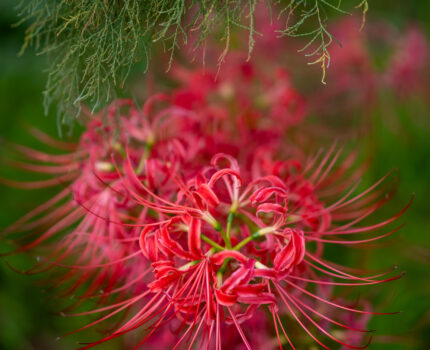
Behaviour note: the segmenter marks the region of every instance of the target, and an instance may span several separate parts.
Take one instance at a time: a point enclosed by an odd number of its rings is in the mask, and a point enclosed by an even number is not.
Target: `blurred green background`
[[[374,317],[369,328],[377,329],[371,349],[430,349],[430,212],[429,208],[430,188],[430,112],[425,97],[411,97],[400,101],[388,93],[379,95],[377,106],[372,112],[372,127],[365,139],[364,152],[374,160],[369,170],[368,181],[376,180],[394,167],[398,178],[398,193],[380,215],[394,213],[404,206],[415,192],[414,203],[405,216],[408,225],[387,244],[370,253],[369,262],[375,268],[397,265],[408,273],[402,279],[391,284],[377,287],[371,296],[378,309],[400,310],[404,312],[398,315]],[[44,58],[29,50],[21,57],[17,57],[24,33],[24,27],[12,28],[11,24],[16,23],[15,0],[1,0],[0,5],[0,149],[2,154],[7,151],[2,139],[44,148],[25,131],[27,125],[36,125],[51,135],[58,135],[55,111],[51,111],[46,117],[43,112],[42,93],[46,76],[43,72]],[[56,337],[76,328],[82,323],[78,320],[62,318],[54,314],[58,307],[58,301],[39,286],[38,277],[23,276],[12,271],[0,259],[0,350],[27,350],[76,349],[76,339],[72,336],[57,342]],[[409,1],[370,1],[369,19],[390,21],[399,29],[410,23],[418,23],[429,35],[430,31],[430,2],[421,0]],[[28,191],[12,189],[0,186],[0,228],[4,228],[50,195],[49,191]],[[18,266],[26,266],[25,257],[8,259]],[[19,177],[1,163],[3,176]],[[99,347],[103,349],[121,349],[116,343]],[[6,249],[0,242],[0,248]]]

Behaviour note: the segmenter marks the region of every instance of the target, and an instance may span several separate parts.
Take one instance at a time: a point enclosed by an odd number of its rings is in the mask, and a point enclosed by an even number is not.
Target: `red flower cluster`
[[[55,285],[66,294],[73,295],[75,302],[63,315],[70,315],[70,308],[80,308],[83,301],[95,300],[95,309],[74,315],[102,314],[82,330],[123,313],[111,334],[80,348],[86,349],[136,330],[144,331],[140,342],[129,346],[137,349],[145,342],[159,348],[240,349],[279,348],[301,346],[300,328],[313,340],[327,349],[338,343],[350,348],[363,348],[361,343],[370,310],[335,299],[331,287],[370,285],[397,279],[383,275],[361,276],[324,258],[326,244],[351,245],[375,241],[396,231],[353,240],[348,237],[374,232],[396,220],[404,211],[383,222],[368,226],[360,226],[361,222],[381,206],[387,199],[374,191],[383,179],[362,192],[357,193],[359,171],[351,173],[354,156],[342,157],[342,150],[334,145],[326,152],[320,151],[310,156],[285,136],[292,126],[302,121],[306,108],[304,100],[292,86],[285,72],[278,71],[275,78],[255,73],[251,64],[241,64],[230,70],[223,70],[218,81],[208,72],[175,71],[183,84],[171,95],[154,95],[139,109],[130,100],[120,100],[94,118],[71,153],[51,155],[21,147],[17,149],[33,163],[16,163],[23,169],[57,175],[46,182],[22,184],[30,188],[60,184],[65,187],[58,195],[28,214],[11,227],[11,231],[29,231],[36,236],[22,245],[20,251],[50,246],[50,251],[30,272],[39,272],[55,267],[66,270]],[[54,146],[66,146],[57,142]]]

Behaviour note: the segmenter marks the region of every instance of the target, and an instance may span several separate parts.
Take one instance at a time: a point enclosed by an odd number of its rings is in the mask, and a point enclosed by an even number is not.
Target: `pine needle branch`
[[[143,62],[144,69],[147,70],[151,54],[151,46],[156,42],[161,42],[170,54],[169,68],[173,61],[174,54],[182,42],[187,43],[191,33],[196,38],[194,44],[196,52],[204,43],[207,38],[214,30],[221,29],[222,39],[225,43],[225,48],[220,55],[219,64],[223,61],[229,49],[231,34],[234,28],[245,28],[249,33],[248,40],[249,56],[254,46],[256,33],[255,22],[255,12],[259,1],[271,9],[276,6],[280,8],[280,14],[287,14],[287,25],[279,34],[294,37],[308,37],[309,41],[302,51],[312,50],[307,56],[316,58],[311,64],[321,64],[324,82],[325,71],[330,61],[328,46],[333,42],[333,37],[326,28],[329,17],[338,14],[346,14],[339,0],[135,0],[23,0],[18,7],[21,17],[20,23],[28,23],[22,52],[30,45],[49,58],[48,78],[44,95],[44,104],[46,112],[54,101],[57,105],[59,120],[63,123],[71,123],[80,112],[81,105],[86,104],[94,111],[106,105],[115,92],[124,86],[125,82],[136,62]],[[363,11],[363,24],[368,8],[368,0],[347,0],[353,2]]]

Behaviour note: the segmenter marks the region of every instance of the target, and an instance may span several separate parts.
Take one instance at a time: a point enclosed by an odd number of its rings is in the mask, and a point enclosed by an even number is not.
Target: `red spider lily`
[[[324,252],[327,243],[347,246],[376,241],[396,231],[353,239],[356,235],[372,233],[398,219],[404,211],[381,223],[365,226],[360,224],[386,202],[377,189],[382,180],[357,194],[362,169],[351,171],[354,154],[340,161],[342,150],[334,146],[307,159],[284,139],[285,133],[303,118],[304,108],[301,98],[291,85],[284,71],[279,73],[280,80],[274,83],[269,79],[260,86],[250,65],[237,73],[233,63],[231,73],[217,80],[200,72],[176,71],[185,80],[185,87],[177,92],[172,100],[166,95],[155,95],[139,110],[130,100],[120,100],[92,121],[71,154],[52,156],[20,147],[23,155],[32,158],[32,163],[15,163],[21,168],[59,176],[41,185],[61,185],[65,187],[59,194],[18,221],[9,230],[31,232],[18,252],[32,250],[49,243],[49,252],[28,274],[55,268],[67,269],[56,284],[65,288],[64,294],[71,294],[75,301],[63,315],[102,315],[80,329],[86,329],[111,319],[117,321],[107,336],[81,347],[85,349],[144,328],[144,334],[135,348],[160,337],[167,340],[169,348],[203,348],[220,350],[226,348],[295,347],[301,330],[325,349],[335,343],[351,348],[363,348],[350,333],[365,334],[363,318],[374,313],[334,298],[331,286],[345,287],[377,284],[399,278],[382,275],[365,276],[326,260]],[[93,310],[71,314],[71,310],[87,299],[95,301]],[[253,324],[268,330],[267,337],[257,337],[244,326]],[[260,109],[254,107],[256,95],[262,98]],[[257,92],[247,92],[250,84],[255,84]],[[174,338],[164,335],[170,329],[174,329]],[[115,127],[115,118],[120,120],[120,128]],[[279,124],[282,115],[289,116]]]
[[[247,337],[241,324],[254,318],[257,310],[266,309],[271,315],[279,347],[282,348],[284,339],[294,348],[294,339],[287,333],[283,319],[285,314],[295,319],[308,335],[324,348],[329,348],[312,332],[311,328],[348,348],[363,348],[354,341],[347,343],[341,338],[336,337],[325,327],[318,323],[319,317],[332,326],[351,332],[368,332],[351,322],[342,323],[352,315],[369,315],[373,312],[345,305],[315,290],[312,286],[353,286],[379,284],[399,277],[383,278],[384,274],[372,276],[358,276],[339,266],[326,261],[322,256],[323,246],[328,243],[347,245],[371,242],[389,234],[358,240],[332,239],[371,231],[388,224],[398,218],[403,212],[384,222],[366,227],[351,228],[376,210],[366,197],[379,183],[354,196],[355,186],[331,205],[324,205],[318,197],[318,187],[332,180],[329,175],[339,153],[329,154],[318,164],[312,160],[306,167],[293,162],[297,173],[287,172],[284,179],[271,173],[248,182],[243,182],[240,165],[232,157],[221,154],[215,156],[209,166],[187,181],[178,173],[171,174],[177,185],[177,194],[164,198],[154,192],[136,175],[129,157],[125,160],[124,171],[118,170],[126,190],[135,201],[148,210],[158,213],[159,221],[143,222],[139,239],[141,259],[152,261],[153,278],[142,291],[123,301],[85,313],[109,312],[105,316],[84,327],[95,325],[125,310],[134,310],[134,315],[108,336],[81,349],[86,349],[122,335],[145,325],[149,327],[146,335],[136,348],[171,321],[177,324],[178,335],[172,348],[199,346],[205,348],[221,349],[224,345],[221,330],[230,325],[236,329],[245,348],[253,349],[253,341]],[[322,306],[346,313],[347,317],[332,312],[322,313]],[[339,171],[334,171],[334,177],[339,178]],[[338,213],[341,225],[336,224]],[[345,224],[345,218],[353,219]],[[312,248],[312,242],[316,242],[316,247]]]
[[[159,154],[172,149],[176,151],[170,155],[185,162],[199,149],[194,146],[186,150],[188,138],[170,137],[165,126],[167,122],[174,123],[174,119],[183,118],[192,119],[192,113],[181,110],[176,107],[168,108],[164,107],[152,113],[155,102],[166,100],[166,96],[158,95],[150,99],[140,112],[129,100],[120,100],[107,109],[107,116],[101,114],[90,123],[78,143],[74,145],[56,142],[39,132],[37,134],[44,142],[74,152],[60,155],[51,155],[17,145],[16,150],[31,162],[12,162],[19,168],[44,174],[56,174],[56,178],[34,182],[15,182],[4,180],[7,184],[25,188],[41,188],[60,185],[64,188],[59,194],[26,215],[6,230],[6,233],[16,231],[31,232],[17,251],[21,252],[29,250],[41,245],[55,237],[62,236],[61,242],[54,245],[48,255],[42,258],[40,262],[26,273],[36,273],[50,269],[54,266],[74,268],[61,277],[57,285],[64,289],[64,282],[74,281],[64,294],[73,294],[82,285],[92,281],[81,299],[96,295],[109,295],[113,286],[111,282],[119,279],[132,280],[134,275],[124,263],[136,256],[133,246],[139,243],[133,232],[141,227],[140,221],[150,220],[146,209],[137,206],[123,189],[122,180],[115,168],[116,161],[120,160],[125,152],[123,145],[127,142],[133,143],[129,157],[140,161],[137,165],[153,190],[163,189],[166,194],[169,190],[169,178],[165,173],[165,161],[150,154]],[[114,119],[119,116],[124,127],[120,130],[114,128]],[[105,125],[101,122],[104,117],[111,123]],[[151,151],[154,143],[157,147],[157,151]],[[144,276],[139,272],[136,276]]]

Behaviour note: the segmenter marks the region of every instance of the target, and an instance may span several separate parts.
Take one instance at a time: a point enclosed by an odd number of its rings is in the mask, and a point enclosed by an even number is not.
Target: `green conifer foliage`
[[[79,114],[81,103],[88,105],[93,111],[104,106],[114,93],[116,89],[121,88],[135,63],[141,61],[147,70],[151,51],[151,44],[161,41],[172,57],[180,42],[186,42],[191,32],[197,35],[194,44],[197,49],[214,30],[220,30],[227,49],[221,53],[220,62],[228,50],[230,33],[236,27],[249,30],[249,52],[251,53],[255,40],[256,33],[254,16],[257,4],[261,2],[276,10],[276,16],[280,14],[285,17],[285,29],[278,34],[296,37],[301,36],[308,37],[308,44],[302,50],[309,56],[313,57],[310,63],[320,64],[324,73],[329,64],[330,57],[328,47],[334,39],[326,28],[328,18],[337,13],[345,13],[341,0],[23,0],[19,7],[23,22],[28,24],[23,50],[29,45],[34,45],[40,54],[48,55],[50,63],[45,93],[45,109],[56,101],[60,122],[70,122]],[[363,14],[367,11],[367,0],[344,0],[363,8]]]

